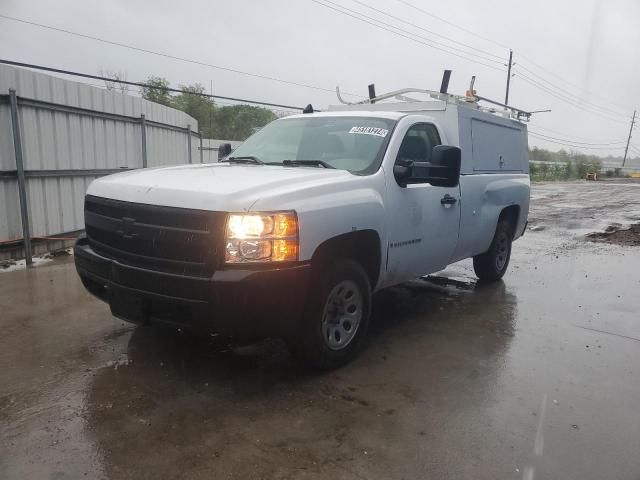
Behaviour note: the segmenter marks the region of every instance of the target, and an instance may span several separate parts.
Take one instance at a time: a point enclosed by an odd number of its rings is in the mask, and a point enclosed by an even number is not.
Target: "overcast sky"
[[[338,102],[332,90],[338,84],[344,91],[367,95],[367,85],[374,82],[378,93],[409,86],[438,90],[443,69],[453,69],[450,92],[463,94],[473,74],[479,95],[504,100],[508,48],[513,48],[515,65],[510,104],[528,110],[554,110],[533,116],[530,131],[580,144],[626,141],[633,109],[640,108],[640,3],[636,0],[540,0],[532,1],[496,0],[330,0],[206,0],[175,2],[151,0],[97,2],[73,0],[42,1],[28,0],[0,0],[0,13],[125,44],[223,67],[318,87],[301,87],[131,50],[0,18],[0,58],[96,74],[102,69],[125,72],[128,80],[139,81],[151,75],[165,76],[173,85],[200,83],[209,89],[212,81],[215,94],[303,106],[310,102],[318,109]],[[347,15],[363,14],[404,30],[395,34]],[[599,145],[594,149],[573,148],[585,152],[623,154],[623,142],[614,147]],[[556,149],[562,146],[531,137],[530,144]],[[632,141],[640,153],[640,128]],[[337,12],[336,4],[352,11]]]

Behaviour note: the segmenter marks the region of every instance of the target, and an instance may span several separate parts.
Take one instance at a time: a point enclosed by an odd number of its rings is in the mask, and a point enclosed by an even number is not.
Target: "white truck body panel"
[[[529,209],[529,183],[527,153],[526,125],[465,106],[449,105],[439,101],[395,105],[382,104],[354,107],[341,107],[313,116],[363,116],[389,118],[397,121],[379,170],[371,175],[354,175],[347,171],[308,167],[214,164],[184,166],[126,172],[98,179],[91,184],[87,193],[95,196],[146,204],[216,211],[233,212],[296,210],[299,224],[299,261],[309,261],[322,243],[339,235],[364,230],[376,231],[380,240],[381,262],[377,284],[372,286],[375,290],[443,269],[450,263],[485,252],[492,240],[501,210],[516,204],[519,209],[515,238],[523,233]],[[443,144],[461,147],[462,161],[460,181],[457,187],[436,187],[425,183],[400,187],[394,178],[393,169],[400,146],[408,129],[416,123],[434,124]],[[453,205],[440,204],[445,194],[459,200]]]
[[[354,179],[348,172],[340,170],[325,170],[306,168],[287,168],[271,166],[241,165],[232,165],[225,163],[215,163],[198,165],[184,165],[173,167],[123,172],[101,178],[90,185],[87,194],[124,201],[184,208],[236,212],[248,211],[255,202],[267,194],[284,190],[295,190],[311,188],[315,185],[322,185],[340,179],[344,181]]]

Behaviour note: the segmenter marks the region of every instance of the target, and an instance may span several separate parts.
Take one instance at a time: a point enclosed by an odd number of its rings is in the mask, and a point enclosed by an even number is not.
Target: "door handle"
[[[440,202],[443,206],[446,205],[453,205],[457,202],[457,198],[454,197],[448,194],[445,194],[445,196],[441,198]]]

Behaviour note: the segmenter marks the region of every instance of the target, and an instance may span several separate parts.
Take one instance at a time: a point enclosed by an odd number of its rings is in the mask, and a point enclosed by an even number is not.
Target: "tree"
[[[150,76],[144,83],[148,86],[141,87],[140,91],[142,98],[166,106],[173,106],[173,99],[168,90],[167,89],[170,85],[169,81],[164,78],[155,76]]]
[[[172,97],[167,89],[169,88],[169,81],[161,77],[151,76],[144,82],[147,86],[141,88],[141,94],[144,99],[183,111],[198,121],[199,128],[205,138],[213,138],[229,140],[244,140],[258,129],[277,118],[273,111],[264,108],[246,105],[238,105],[218,107],[210,97],[206,96],[204,87],[198,83],[186,86],[180,85],[181,93]]]
[[[214,119],[215,121],[215,105],[212,99],[203,95],[205,92],[203,85],[197,83],[190,86],[180,86],[182,93],[174,97],[173,107],[178,109],[186,113],[194,118],[198,121],[199,128],[205,137],[212,138]]]
[[[543,163],[539,165],[539,171],[542,179],[546,179],[547,174],[549,167],[550,166],[546,163]]]
[[[564,179],[569,179],[571,178],[574,171],[573,161],[569,160],[566,165],[565,176],[564,174]]]
[[[99,73],[100,76],[112,79],[116,81],[113,81],[104,80],[106,89],[109,91],[116,91],[124,94],[128,93],[129,89],[129,85],[117,82],[121,80],[127,81],[127,73],[122,71],[116,72],[108,69],[100,68]]]
[[[556,179],[560,179],[564,177],[565,175],[566,168],[566,164],[562,163],[555,163],[553,166],[553,170],[551,173],[553,178]]]
[[[276,115],[268,109],[254,106],[244,105],[235,105],[217,108],[215,112],[215,124],[213,133],[215,138],[231,140],[244,140],[258,129],[275,119]]]

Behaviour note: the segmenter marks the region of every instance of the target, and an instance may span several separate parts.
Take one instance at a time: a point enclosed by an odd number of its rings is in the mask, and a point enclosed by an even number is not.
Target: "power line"
[[[586,140],[593,141],[619,143],[623,143],[627,140],[623,139],[618,140],[616,139],[596,139],[590,136],[582,136],[571,134],[566,134],[566,133],[540,126],[541,125],[534,125],[536,130],[540,130],[565,137],[570,137],[579,141]]]
[[[458,41],[446,36],[425,28],[421,26],[408,21],[384,11],[371,6],[359,0],[351,0],[351,1],[369,9],[408,25],[451,42],[492,57],[497,60],[497,63],[503,63],[502,57],[489,52]],[[453,48],[446,44],[436,42],[432,40],[435,43],[445,46],[449,48]],[[471,53],[464,50],[459,50],[465,53]],[[496,61],[488,58],[484,59],[491,61]]]
[[[491,38],[477,33],[464,27],[416,6],[405,0],[396,0],[400,3],[449,25],[466,33],[486,41],[502,48],[509,49],[510,47]],[[555,72],[542,66],[534,61],[529,57],[523,54],[519,50],[514,53],[517,53],[519,57],[540,70],[560,80],[565,84],[571,87],[579,89],[594,97],[598,97],[620,108],[626,108],[626,107],[612,102],[600,94],[596,94],[586,90],[582,87],[570,82]],[[527,69],[531,74],[531,71]]]
[[[473,53],[450,46],[404,29],[377,19],[355,10],[350,9],[330,0],[322,0],[325,2],[334,5],[334,7],[327,5],[316,0],[311,0],[313,2],[376,27],[416,42],[444,52],[484,66],[498,70],[502,70],[494,66],[483,63],[471,58],[454,53],[451,50],[457,51],[466,54],[473,55]],[[500,64],[503,62],[497,60],[480,57],[484,60]],[[448,50],[433,45],[444,45]],[[426,41],[428,44],[413,37],[416,37]],[[384,27],[389,27],[397,31],[390,30]]]
[[[595,94],[592,92],[583,89],[582,87],[570,82],[563,77],[553,71],[546,68],[535,62],[525,55],[519,52],[518,53],[521,58],[537,68],[558,79],[563,82],[567,85],[571,87],[579,89],[584,90],[584,92],[591,95],[595,97],[599,97],[604,100],[610,101],[600,94]],[[619,104],[611,103],[621,108],[627,108]]]
[[[355,19],[391,33],[398,36],[408,39],[412,41],[449,54],[477,64],[482,65],[493,70],[504,71],[504,70],[495,66],[484,63],[468,57],[463,56],[414,38],[420,36],[411,32],[402,29],[373,18],[363,14],[346,8],[334,3],[329,0],[323,0],[340,8],[339,9],[327,4],[322,3],[318,0],[310,0],[319,5]],[[392,30],[381,25],[387,25],[399,31]],[[356,15],[346,12],[348,11],[355,12]]]
[[[262,79],[305,88],[334,93],[336,90],[278,78],[249,72],[208,63],[201,61],[182,57],[138,47],[128,44],[113,41],[90,35],[80,33],[39,23],[2,14],[0,14],[0,18],[58,32],[115,46],[170,59],[212,68],[233,73]],[[363,96],[354,93],[344,92],[348,95],[364,98]]]
[[[139,82],[134,82],[123,80],[117,80],[112,78],[60,69],[38,65],[12,61],[8,60],[0,59],[0,64],[4,64],[47,71],[86,78],[94,79],[145,88],[157,89],[169,92],[173,92],[183,94],[187,94],[217,99],[229,100],[244,103],[248,103],[260,105],[277,107],[302,111],[303,107],[292,106],[253,100],[244,99],[196,92],[192,92],[168,87],[160,87]]]
[[[575,108],[599,117],[600,119],[604,119],[615,123],[626,124],[623,120],[610,117],[604,112],[594,110],[593,107],[587,107],[577,102],[572,99],[562,95],[543,85],[522,74],[517,74],[518,77],[538,89],[547,93],[553,97],[562,101]]]
[[[622,146],[618,147],[590,146],[571,144],[567,142],[558,141],[552,140],[542,137],[540,137],[536,134],[532,132],[529,132],[530,135],[540,140],[555,144],[562,145],[567,147],[574,148],[590,150],[606,150],[610,151],[614,150],[621,150]]]
[[[509,49],[510,47],[500,43],[494,40],[467,29],[450,21],[436,15],[432,13],[414,5],[404,0],[396,0],[399,2],[426,15],[436,19],[453,27],[484,40],[498,46],[502,48]]]
[[[550,95],[586,112],[596,114],[620,123],[627,123],[619,119],[614,119],[611,117],[607,117],[608,113],[600,110],[598,108],[589,106],[580,101],[555,90],[553,88],[543,84],[520,72],[513,74],[538,89],[550,94]]]
[[[617,142],[601,143],[593,143],[585,142],[573,141],[569,139],[550,136],[529,130],[528,132],[535,135],[549,139],[561,141],[570,143],[574,144],[590,146],[606,146],[615,145],[621,147],[626,141]]]
[[[552,83],[523,66],[522,69],[525,70],[551,86],[551,87],[541,84],[532,79],[520,74],[521,77],[527,79],[529,83],[559,99],[562,100],[579,109],[589,113],[598,114],[600,118],[605,118],[613,122],[625,123],[619,119],[610,118],[614,115],[621,117],[625,117],[625,115],[609,108],[582,99],[576,95],[561,88]],[[382,24],[404,33],[426,39],[424,37],[400,28],[394,25],[389,24],[337,4],[330,0],[322,0],[338,7],[343,10],[342,11],[320,2],[317,0],[311,0],[313,2],[336,11],[395,34],[407,38],[406,35],[397,32],[391,31],[384,27],[367,21],[359,17],[364,17],[375,22]],[[352,0],[352,1],[413,26],[422,28],[414,24],[406,21],[375,8],[367,6],[358,0]],[[485,66],[497,70],[503,70],[475,60],[470,60]],[[420,11],[421,9],[402,0],[397,0]],[[466,60],[470,59],[447,51],[447,53],[457,56]],[[482,57],[485,60],[500,63],[500,62]],[[412,38],[408,39],[420,43],[424,43]],[[427,45],[432,48],[441,49],[432,45]],[[451,46],[447,46],[447,48],[458,50]],[[352,15],[346,12],[351,12],[359,16]],[[554,92],[553,87],[561,92]],[[464,53],[470,54],[471,52],[464,51]],[[441,17],[435,17],[441,20]],[[485,52],[492,56],[489,52]]]
[[[75,80],[77,82],[81,84],[109,91],[113,91],[117,93],[133,96],[133,95],[138,96],[136,91],[128,91],[124,92],[116,89],[111,89],[104,84]],[[242,105],[248,103],[225,101],[219,100],[219,98],[215,97],[216,100],[215,105],[232,106]],[[299,114],[299,107],[295,110],[272,107],[268,109],[277,112],[295,114]],[[145,85],[145,87],[164,90],[164,88],[151,85]],[[106,81],[118,83],[117,79],[110,78]],[[180,91],[187,94],[198,95],[197,93]],[[68,74],[71,76],[78,76],[74,74]],[[1,59],[0,63],[5,63]]]
[[[516,75],[529,84],[570,105],[576,108],[597,116],[601,119],[605,119],[617,123],[625,124],[627,123],[621,120],[609,117],[606,113],[589,108],[588,108],[581,104],[556,92],[551,89],[520,73]]]
[[[333,90],[321,87],[243,71],[146,49],[97,37],[34,22],[1,14],[0,18],[18,22],[103,43],[176,60],[239,74],[301,87],[334,93]],[[346,8],[329,0],[323,0],[338,7],[342,10],[332,7],[317,0],[311,0],[315,3],[363,22],[418,43],[484,66],[496,70],[504,70],[421,41],[412,37],[417,37],[439,45],[445,45],[396,26],[381,21],[357,11]],[[587,109],[583,104],[577,105],[571,96],[558,93],[526,76],[519,74],[526,82],[577,108],[614,122],[627,123],[607,117],[602,112],[594,109],[608,110],[617,116],[622,114],[594,104],[592,109]],[[20,66],[45,70],[71,75],[149,88],[154,88],[153,86],[137,82],[117,81],[110,78],[97,76],[5,60],[0,62]],[[198,94],[207,97],[234,101],[296,110],[302,108],[292,106],[216,95]],[[448,24],[500,46],[505,46],[500,44],[419,8],[403,0],[398,1]],[[448,38],[377,9],[368,6],[357,0],[352,1],[407,24],[441,37]],[[527,72],[561,91],[565,91],[523,66]],[[496,55],[450,39],[449,40],[498,58]],[[470,54],[469,52],[447,45],[446,48]],[[167,91],[185,93],[180,89],[162,88]],[[531,61],[527,60],[532,64],[543,70],[547,70]],[[482,57],[483,59],[497,63],[501,62]],[[362,97],[354,93],[345,92],[349,95]],[[394,31],[380,25],[387,26],[398,31]],[[591,103],[582,101],[580,102],[588,105]],[[588,144],[585,142],[572,142],[579,143]],[[351,15],[347,11],[356,14]]]
[[[523,70],[525,70],[528,74],[532,75],[541,81],[544,82],[550,86],[550,88],[553,88],[561,92],[565,95],[571,97],[575,97],[576,101],[584,104],[589,105],[607,112],[609,114],[627,118],[628,114],[621,113],[619,112],[583,99],[579,96],[552,83],[529,69],[525,66],[520,63],[518,66]]]
[[[292,114],[298,114],[301,112],[298,110],[294,110],[279,108],[272,107],[268,109],[275,112],[278,112]],[[218,105],[225,106],[234,106],[243,105],[243,103],[236,103],[228,101],[224,101],[218,100],[216,99],[215,105],[220,106]]]

